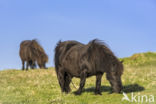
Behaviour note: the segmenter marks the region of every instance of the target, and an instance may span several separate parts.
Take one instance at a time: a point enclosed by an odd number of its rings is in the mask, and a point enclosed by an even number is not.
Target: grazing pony
[[[22,70],[24,70],[25,68],[25,62],[27,62],[26,64],[26,70],[28,70],[29,65],[33,70],[36,66],[35,62],[37,62],[38,66],[41,68],[46,68],[45,64],[46,64],[47,61],[48,63],[48,57],[45,52],[44,50],[36,40],[24,40],[26,41],[22,41],[20,45],[20,49],[19,53],[22,63]]]
[[[67,41],[63,42],[59,41],[55,49],[55,68],[59,84],[60,84],[61,90],[62,92],[66,92],[66,93],[70,92],[70,85],[69,87],[72,78],[75,77],[80,78],[80,83],[79,88],[75,93],[80,95],[85,84],[86,78],[92,76],[96,75],[96,83],[95,94],[100,94],[101,96],[101,89],[100,91],[101,85],[101,79],[104,73],[106,73],[106,77],[109,81],[112,87],[114,92],[118,93],[121,91],[122,87],[121,74],[122,76],[123,70],[124,70],[123,65],[108,47],[102,42],[96,39],[95,39],[86,44],[86,45],[76,41]]]

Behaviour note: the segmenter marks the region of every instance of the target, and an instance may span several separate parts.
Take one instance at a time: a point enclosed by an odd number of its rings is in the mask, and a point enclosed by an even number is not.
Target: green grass
[[[104,75],[102,81],[102,96],[98,95],[94,95],[95,83],[95,77],[91,77],[87,79],[83,93],[79,96],[75,96],[73,92],[77,90],[76,88],[74,88],[72,84],[70,85],[72,90],[71,93],[67,94],[61,93],[61,92],[57,79],[54,68],[51,68],[47,70],[41,69],[25,71],[19,70],[6,70],[0,71],[0,104],[133,104],[127,101],[121,101],[121,100],[123,96],[122,94],[110,94],[111,88],[109,84]],[[124,87],[124,92],[126,92],[128,96],[131,96],[131,92],[134,92],[134,94],[147,95],[151,95],[156,96],[156,53],[153,53],[150,52],[146,53],[136,54],[131,57],[122,59],[120,60],[124,60],[125,71],[124,72],[122,79]],[[72,81],[77,88],[79,87],[79,79],[75,78]],[[155,103],[152,104],[156,104],[156,97],[155,99]],[[138,104],[139,103],[134,103],[134,104]]]
[[[130,57],[119,59],[122,60],[123,60],[125,65],[133,66],[137,67],[138,65],[138,67],[143,66],[152,65],[156,65],[155,62],[156,64],[156,53],[152,52],[148,52],[146,53],[139,53],[135,54]]]

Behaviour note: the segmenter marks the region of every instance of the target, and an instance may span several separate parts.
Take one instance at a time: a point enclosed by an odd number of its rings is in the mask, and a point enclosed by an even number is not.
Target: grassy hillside
[[[95,83],[95,77],[91,77],[87,79],[84,91],[83,91],[82,95],[78,96],[76,96],[72,93],[77,90],[74,88],[72,84],[70,85],[72,89],[71,93],[67,94],[62,94],[60,88],[58,84],[57,79],[55,72],[53,68],[51,68],[47,70],[41,69],[25,71],[17,70],[8,70],[0,71],[0,104],[128,104],[139,104],[137,103],[131,103],[127,101],[122,101],[123,94],[110,94],[111,90],[111,88],[108,82],[105,77],[105,75],[103,76],[102,85],[102,96],[98,95],[94,95]],[[120,60],[124,60],[125,71],[122,77],[123,85],[124,85],[124,89],[123,91],[130,97],[132,92],[137,95],[151,95],[155,96],[155,103],[151,104],[156,104],[156,53],[153,53],[149,52],[147,53],[135,54],[131,57],[125,58]],[[78,89],[79,83],[79,79],[74,78],[72,81]],[[143,104],[146,102],[144,100]]]
[[[127,57],[120,60],[123,60],[125,65],[134,66],[139,66],[137,67],[143,66],[152,65],[156,65],[156,53],[150,52],[146,52],[148,53],[139,53],[135,54],[130,57]]]

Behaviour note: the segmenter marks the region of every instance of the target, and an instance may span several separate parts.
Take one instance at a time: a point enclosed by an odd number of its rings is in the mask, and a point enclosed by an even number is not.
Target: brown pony
[[[75,77],[80,78],[80,86],[78,90],[77,89],[76,94],[81,94],[83,88],[85,84],[86,78],[95,75],[96,77],[96,85],[95,94],[101,94],[101,89],[100,91],[101,85],[101,79],[104,73],[106,73],[106,76],[110,83],[112,87],[114,92],[118,93],[121,91],[122,87],[121,75],[122,75],[124,68],[123,70],[123,65],[113,53],[104,43],[99,41],[99,40],[96,39],[91,41],[87,44],[83,44],[76,41],[67,41],[63,42],[59,41],[55,49],[55,68],[57,75],[58,81],[60,85],[62,92],[66,92],[66,93],[70,92],[70,88],[69,85],[71,81],[72,78]]]
[[[46,68],[45,64],[46,64],[47,61],[48,63],[48,57],[45,52],[44,50],[39,43],[35,40],[24,40],[26,41],[22,41],[20,45],[20,50],[19,54],[22,62],[22,68],[24,71],[25,67],[25,61],[27,62],[26,66],[26,70],[28,70],[29,65],[33,70],[36,66],[35,62],[37,61],[38,66],[41,68]]]

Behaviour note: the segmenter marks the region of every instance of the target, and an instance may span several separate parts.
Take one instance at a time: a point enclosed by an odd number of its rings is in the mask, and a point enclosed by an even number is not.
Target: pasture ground
[[[77,89],[71,84],[70,84],[72,91],[68,94],[61,93],[61,92],[55,72],[54,68],[50,68],[46,70],[40,69],[25,71],[13,69],[11,70],[6,70],[0,71],[0,104],[143,104],[148,104],[150,103],[146,103],[146,98],[142,103],[134,102],[122,101],[123,95],[124,94],[110,94],[111,90],[110,84],[109,83],[106,79],[104,74],[102,81],[102,95],[94,95],[95,83],[95,76],[91,77],[86,80],[85,88],[83,91],[82,95],[78,96],[74,95],[74,93],[73,92],[77,90],[79,86],[79,79],[75,78],[72,81],[77,88]],[[148,97],[152,94],[155,98],[154,97],[155,102],[150,104],[156,104],[156,57],[156,53],[155,53],[147,52],[149,53],[136,54],[131,57],[122,59],[120,60],[124,60],[124,64],[125,68],[124,73],[122,77],[122,80],[124,87],[123,91],[127,94],[130,99],[132,92],[136,95],[138,95],[136,98],[140,95],[147,95]]]

